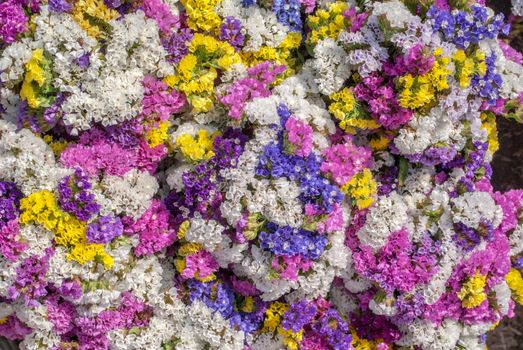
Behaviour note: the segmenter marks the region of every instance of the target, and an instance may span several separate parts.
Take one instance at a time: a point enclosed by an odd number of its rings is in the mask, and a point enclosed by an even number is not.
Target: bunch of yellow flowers
[[[349,8],[349,6],[346,2],[336,1],[328,5],[327,9],[318,9],[315,14],[308,17],[307,21],[311,31],[307,39],[308,44],[315,44],[319,41],[328,38],[337,39],[339,35],[348,25],[347,19],[343,16],[343,12]]]
[[[411,74],[406,74],[398,78],[398,86],[400,91],[398,98],[400,106],[405,108],[416,109],[420,109],[424,107],[431,107],[436,101],[437,93],[441,92],[449,88],[448,77],[452,72],[449,66],[450,58],[442,56],[443,50],[439,48],[434,51],[435,63],[428,73],[421,75],[414,76]]]
[[[207,130],[202,129],[198,131],[196,136],[194,137],[189,134],[185,133],[179,136],[176,140],[176,148],[180,150],[185,159],[194,162],[209,160],[213,155],[214,157],[213,146],[214,138],[219,134],[215,133],[211,135]]]
[[[28,106],[32,108],[46,107],[50,106],[54,98],[45,96],[52,91],[52,84],[51,61],[45,57],[43,49],[35,49],[31,58],[25,65],[25,74],[20,94],[21,98],[27,101]]]
[[[339,126],[348,133],[354,134],[357,129],[376,129],[380,126],[371,118],[364,115],[358,106],[357,100],[350,88],[345,88],[330,95],[330,99],[334,102],[329,105],[329,112],[335,116],[340,121]]]
[[[20,220],[20,224],[25,225],[35,223],[41,225],[55,234],[55,240],[56,244],[71,248],[68,258],[82,264],[92,260],[101,261],[106,268],[111,268],[113,264],[113,259],[105,252],[103,244],[92,244],[87,242],[86,234],[86,224],[78,219],[74,216],[63,211],[58,206],[54,194],[46,189],[32,194],[24,198],[20,202],[20,207],[21,211]]]
[[[462,306],[468,308],[473,308],[479,306],[487,297],[484,289],[486,285],[486,275],[482,275],[478,271],[474,276],[468,279],[463,285],[461,289],[457,294],[458,298],[462,301]]]
[[[200,33],[196,33],[189,46],[189,52],[178,64],[176,74],[165,78],[165,82],[171,87],[175,87],[179,91],[185,93],[192,107],[194,113],[207,112],[213,108],[214,94],[214,83],[217,78],[220,71],[228,71],[233,64],[241,63],[241,58],[230,44],[218,40],[211,36],[208,36]]]
[[[374,196],[377,192],[377,186],[375,180],[373,179],[371,171],[368,169],[364,169],[363,171],[353,176],[345,185],[341,187],[341,191],[346,194],[350,195],[356,205],[360,210],[370,207],[374,200]]]

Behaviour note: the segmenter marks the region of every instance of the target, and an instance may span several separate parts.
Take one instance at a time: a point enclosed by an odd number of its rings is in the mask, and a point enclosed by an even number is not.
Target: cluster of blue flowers
[[[321,256],[328,242],[327,236],[319,235],[312,231],[308,231],[301,228],[295,228],[288,226],[280,227],[273,223],[268,223],[265,229],[261,231],[258,237],[260,242],[260,247],[265,250],[269,251],[274,254],[278,255],[291,257],[300,255],[307,259],[316,260]]]
[[[302,32],[303,23],[301,17],[301,4],[299,0],[274,0],[272,10],[276,15],[277,18],[280,23],[289,27],[291,31],[298,32]]]
[[[314,154],[304,158],[294,155],[285,153],[283,134],[283,129],[279,134],[279,140],[277,144],[271,143],[265,147],[264,152],[259,158],[259,162],[255,171],[256,175],[262,177],[271,177],[276,178],[285,177],[292,181],[298,181],[301,191],[299,199],[305,204],[313,204],[316,210],[321,211],[331,212],[335,203],[339,203],[343,200],[343,196],[338,187],[330,183],[330,181],[322,175],[320,169],[322,162],[322,158]],[[287,108],[282,104],[278,110],[281,120],[281,125],[284,125],[290,114]]]
[[[492,17],[489,17],[486,7],[472,6],[470,11],[456,10],[451,11],[442,9],[432,6],[428,12],[427,17],[433,19],[433,30],[442,32],[447,40],[454,43],[458,47],[462,49],[466,49],[472,44],[477,44],[481,41],[487,39],[493,39],[497,38],[500,32],[507,35],[510,28],[508,24],[504,24],[504,18],[503,14],[498,14]]]
[[[208,307],[214,311],[219,312],[221,316],[229,320],[231,326],[247,333],[252,333],[259,329],[263,321],[266,307],[260,300],[261,305],[256,305],[253,312],[244,312],[238,311],[237,305],[239,301],[237,296],[229,285],[217,281],[203,282],[195,280],[188,281],[189,299],[191,303],[197,300],[201,301]]]
[[[473,87],[477,88],[478,93],[481,97],[486,99],[490,105],[495,105],[499,97],[499,89],[502,85],[503,82],[501,77],[496,71],[496,55],[493,53],[485,59],[486,67],[486,72],[484,76],[474,75],[471,82]]]

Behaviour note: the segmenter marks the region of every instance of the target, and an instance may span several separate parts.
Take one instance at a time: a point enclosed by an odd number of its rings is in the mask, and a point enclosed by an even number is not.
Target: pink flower
[[[185,95],[175,90],[168,91],[168,85],[162,81],[149,76],[143,78],[144,92],[144,96],[142,102],[142,115],[147,119],[159,120],[164,121],[168,120],[171,115],[180,111],[186,103]]]
[[[342,144],[334,145],[326,149],[324,153],[325,159],[320,168],[323,173],[330,174],[335,183],[341,186],[345,185],[353,176],[361,171],[365,168],[370,168],[372,164],[371,150],[365,147],[359,147],[349,142]]]
[[[300,3],[303,5],[305,13],[308,14],[312,13],[314,11],[316,4],[316,0],[300,0]]]
[[[230,280],[232,286],[235,291],[244,296],[251,296],[258,295],[259,293],[254,284],[251,282],[247,280],[241,280],[237,278],[237,277],[233,275]]]
[[[126,232],[138,234],[139,238],[139,243],[134,252],[136,256],[150,255],[161,250],[166,247],[172,244],[177,238],[175,230],[169,227],[170,214],[163,203],[157,200],[153,200],[149,209],[134,223],[126,229]]]
[[[340,204],[336,203],[332,211],[328,214],[326,219],[324,221],[317,224],[317,229],[319,233],[328,233],[338,231],[343,229],[344,220],[342,208]]]
[[[285,66],[272,65],[269,61],[265,61],[255,66],[248,69],[248,77],[241,79],[236,82],[228,89],[227,94],[218,99],[229,109],[229,116],[238,121],[241,119],[246,103],[260,97],[267,97],[271,95],[271,93],[268,89],[268,85],[274,82],[277,75],[282,73],[285,69]]]
[[[288,140],[294,149],[294,153],[299,156],[303,157],[307,157],[311,153],[312,149],[312,129],[309,125],[302,121],[296,119],[292,117],[289,117],[285,125],[285,129],[287,130],[287,136]]]
[[[0,254],[8,260],[13,261],[17,261],[17,256],[25,250],[29,246],[25,243],[21,242],[16,239],[16,236],[19,232],[20,228],[17,220],[12,220],[7,222],[4,226],[0,227]]]
[[[175,27],[178,21],[176,17],[172,14],[168,5],[159,0],[143,0],[143,6],[144,12],[147,17],[154,19],[157,23],[160,30],[165,34],[169,34],[172,28]]]
[[[190,255],[186,257],[186,264],[181,276],[186,279],[195,277],[204,278],[210,275],[218,270],[219,266],[212,254],[205,250],[201,250],[196,253]]]
[[[274,270],[279,273],[281,278],[292,281],[296,281],[300,271],[306,272],[313,266],[313,262],[305,259],[300,255],[290,257],[286,256],[275,256],[272,261],[271,265]]]

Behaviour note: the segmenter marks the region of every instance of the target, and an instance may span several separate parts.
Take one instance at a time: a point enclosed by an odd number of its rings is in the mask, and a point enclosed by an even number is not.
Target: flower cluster
[[[497,192],[491,184],[493,154],[498,148],[496,117],[523,121],[523,55],[508,43],[518,32],[480,1],[200,0],[8,0],[0,2],[0,336],[19,342],[21,349],[61,349],[300,350],[485,349],[485,335],[523,302],[523,190]],[[515,0],[515,15],[523,12]]]

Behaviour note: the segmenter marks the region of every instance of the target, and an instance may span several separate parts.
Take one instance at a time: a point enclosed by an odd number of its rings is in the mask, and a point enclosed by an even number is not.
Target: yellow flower
[[[401,107],[415,109],[429,107],[436,102],[437,93],[449,88],[448,77],[452,72],[449,67],[450,58],[441,56],[442,50],[439,48],[434,51],[435,63],[429,72],[424,75],[412,76],[411,74],[407,74],[398,78],[399,94],[398,99]]]
[[[281,324],[284,312],[289,308],[288,304],[280,302],[273,302],[270,307],[266,310],[263,329],[262,332],[275,332],[280,325]]]
[[[355,128],[362,129],[376,129],[380,127],[374,120],[367,117],[361,112],[352,91],[348,87],[341,90],[330,95],[330,99],[334,102],[329,105],[329,112],[333,114],[340,122],[340,127],[348,133],[354,133],[356,132]]]
[[[510,272],[505,277],[507,283],[512,292],[512,299],[521,305],[523,305],[523,278],[521,272],[514,268],[511,268]]]
[[[185,259],[183,258],[176,258],[174,262],[175,267],[177,272],[181,274],[184,270],[186,265]]]
[[[198,30],[202,30],[205,32],[216,32],[223,21],[214,10],[221,0],[180,0],[185,9],[188,16],[188,24],[191,29]]]
[[[102,244],[92,244],[88,243],[85,233],[86,229],[86,224],[75,217],[62,211],[57,204],[53,193],[49,191],[45,190],[44,191],[36,192],[24,198],[20,202],[20,207],[21,211],[20,220],[20,224],[24,225],[33,223],[40,224],[55,234],[55,240],[56,244],[71,248],[71,250],[68,255],[68,259],[76,261],[81,264],[91,260],[95,260],[101,262],[107,268],[111,268],[113,264],[113,259],[106,253]]]
[[[482,125],[482,129],[486,130],[488,137],[488,149],[493,155],[499,148],[498,135],[495,116],[493,113],[487,113],[483,112],[481,115]]]
[[[296,333],[294,333],[291,329],[287,330],[283,329],[280,325],[278,328],[278,334],[282,335],[283,337],[283,342],[287,347],[290,350],[298,350],[299,348],[299,342],[302,340],[303,336],[303,329]]]
[[[483,275],[478,272],[472,277],[467,280],[463,285],[461,289],[457,294],[458,298],[462,301],[462,306],[468,308],[473,308],[479,306],[487,297],[484,289],[486,285],[486,275]]]
[[[177,79],[184,81],[189,80],[193,75],[193,71],[195,68],[197,64],[197,58],[195,55],[189,54],[185,56],[184,56],[180,62],[179,61],[178,70],[178,74],[181,76]]]
[[[214,139],[218,134],[209,135],[209,131],[202,129],[198,131],[197,137],[194,137],[185,133],[179,136],[176,140],[176,147],[180,150],[182,154],[187,160],[195,162],[207,160],[214,156],[214,152],[212,151]]]
[[[94,38],[98,38],[102,36],[108,21],[119,18],[119,13],[116,11],[107,7],[103,0],[78,0],[74,5],[71,14],[73,18],[83,30],[85,30],[88,35]]]
[[[378,151],[382,150],[386,150],[391,140],[388,136],[387,138],[387,133],[380,132],[375,134],[370,135],[369,144],[373,150]]]
[[[350,179],[345,185],[341,187],[341,191],[346,194],[350,195],[354,201],[359,210],[364,209],[369,207],[374,201],[373,197],[377,192],[377,186],[375,180],[373,179],[371,171],[368,169],[364,169],[363,171],[357,174]]]
[[[36,89],[43,87],[46,84],[50,84],[51,76],[49,68],[49,63],[45,57],[42,49],[36,49],[30,59],[25,66],[25,74],[23,83],[21,88],[20,95],[22,99],[27,101],[29,107],[34,108],[40,107],[44,101],[44,97],[40,97]]]
[[[184,239],[185,235],[186,235],[187,231],[190,227],[190,222],[189,220],[185,220],[180,226],[178,230],[177,235],[178,239]]]
[[[185,93],[192,107],[192,112],[195,113],[207,112],[212,109],[214,98],[214,83],[219,74],[219,70],[228,70],[233,65],[241,62],[241,58],[235,50],[230,44],[216,40],[214,37],[206,35],[197,32],[189,45],[189,53],[178,63],[176,75],[166,77],[164,80],[170,87],[175,87],[180,91]]]
[[[476,73],[481,76],[485,75],[486,71],[485,54],[481,50],[477,49],[469,56],[466,55],[465,51],[461,50],[457,50],[454,54],[452,58],[455,66],[455,77],[460,84],[460,88],[465,88],[469,86],[472,78]]]
[[[254,311],[255,307],[254,301],[253,297],[247,296],[245,298],[241,307],[241,311],[244,312],[250,313]]]
[[[146,137],[148,143],[150,147],[155,147],[166,142],[168,138],[168,129],[171,123],[168,121],[164,121],[160,122],[157,128],[152,128],[147,132]]]
[[[315,44],[319,41],[328,38],[337,39],[340,33],[347,28],[348,23],[342,13],[349,8],[347,2],[337,1],[328,5],[327,9],[319,9],[313,16],[309,16],[307,20],[311,31],[307,40],[308,43]]]
[[[58,157],[65,149],[69,144],[69,142],[65,141],[53,141],[53,139],[51,135],[44,135],[43,139],[51,148],[54,154]]]
[[[190,242],[183,244],[178,250],[178,255],[184,257],[196,253],[203,248],[201,244],[192,242]]]
[[[375,350],[377,346],[378,340],[374,341],[369,340],[362,338],[359,337],[356,331],[353,327],[350,327],[351,334],[352,336],[352,340],[351,344],[354,349],[357,350]]]

